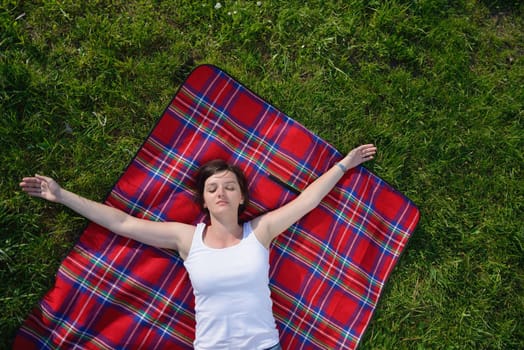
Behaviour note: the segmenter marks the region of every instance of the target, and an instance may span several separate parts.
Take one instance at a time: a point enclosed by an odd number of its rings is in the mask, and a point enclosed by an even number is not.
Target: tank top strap
[[[195,247],[201,247],[203,244],[203,233],[206,227],[206,224],[204,223],[198,223],[195,230],[192,241],[192,248]]]
[[[254,236],[253,231],[251,225],[251,221],[247,221],[242,224],[243,233],[243,239],[245,239],[251,236]]]

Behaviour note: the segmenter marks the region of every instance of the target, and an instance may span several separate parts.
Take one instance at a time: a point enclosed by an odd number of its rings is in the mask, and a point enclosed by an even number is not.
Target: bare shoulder
[[[254,219],[250,222],[252,230],[259,242],[263,244],[268,249],[271,243],[272,239],[269,233],[267,222],[267,213]]]

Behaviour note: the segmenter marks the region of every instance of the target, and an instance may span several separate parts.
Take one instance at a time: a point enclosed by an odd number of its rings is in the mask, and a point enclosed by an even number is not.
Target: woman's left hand
[[[377,147],[372,144],[365,144],[351,150],[347,155],[341,162],[347,169],[353,168],[361,164],[374,158],[377,150]]]

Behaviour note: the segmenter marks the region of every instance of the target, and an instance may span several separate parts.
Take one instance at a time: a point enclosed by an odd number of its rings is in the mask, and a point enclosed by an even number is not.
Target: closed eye
[[[208,187],[207,190],[208,192],[213,193],[216,191],[217,187],[216,185],[212,185]]]

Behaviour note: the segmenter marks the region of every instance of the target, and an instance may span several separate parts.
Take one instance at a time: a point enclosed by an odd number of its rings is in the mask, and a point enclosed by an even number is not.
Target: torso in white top
[[[184,264],[189,273],[195,296],[196,328],[195,349],[266,349],[278,343],[279,339],[272,311],[272,304],[269,287],[269,251],[258,241],[249,222],[243,224],[243,237],[240,243],[230,247],[219,249],[207,247],[203,241],[203,233],[206,225],[202,223],[197,225],[190,250]]]

